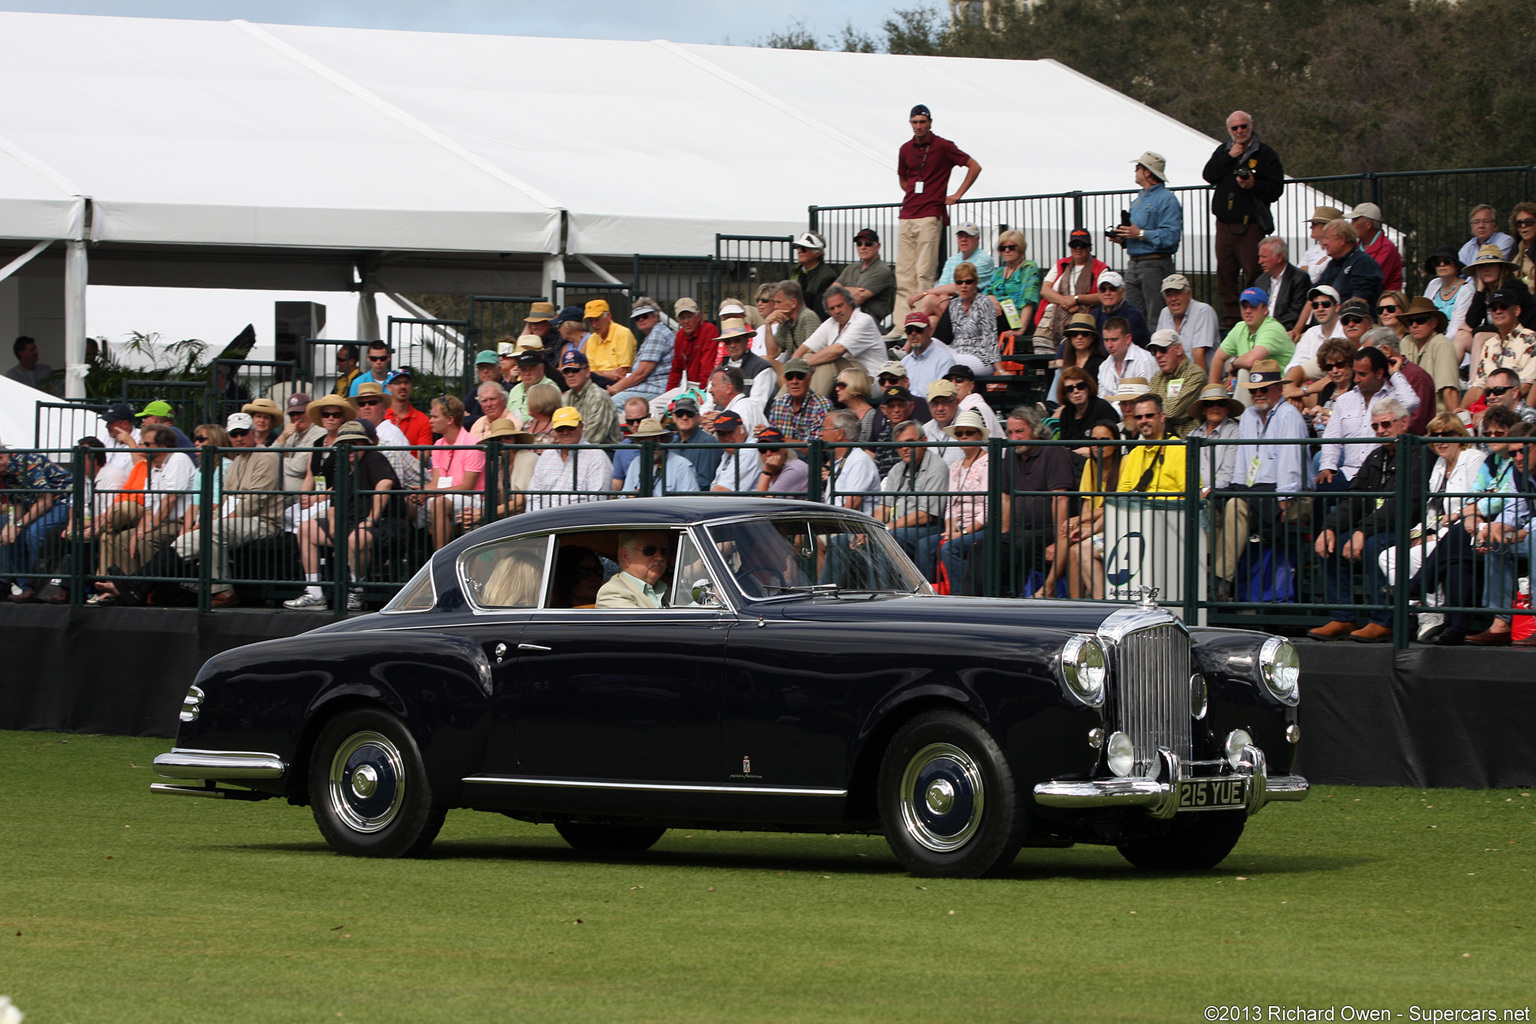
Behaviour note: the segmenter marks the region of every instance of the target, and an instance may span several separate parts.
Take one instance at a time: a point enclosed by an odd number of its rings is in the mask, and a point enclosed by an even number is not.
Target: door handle
[[[521,651],[528,651],[546,653],[550,652],[553,648],[536,644],[526,643],[519,643],[518,648]]]

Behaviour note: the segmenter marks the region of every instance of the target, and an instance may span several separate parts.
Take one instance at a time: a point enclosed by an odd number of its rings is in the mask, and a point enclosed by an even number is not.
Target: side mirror
[[[693,583],[690,592],[691,599],[697,606],[714,606],[718,605],[714,592],[713,584],[706,578],[701,578]]]

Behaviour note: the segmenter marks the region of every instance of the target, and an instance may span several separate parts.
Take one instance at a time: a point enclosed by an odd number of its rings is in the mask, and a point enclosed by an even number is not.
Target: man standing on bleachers
[[[904,194],[899,215],[898,253],[896,272],[896,301],[892,321],[904,324],[913,294],[933,287],[937,262],[939,238],[944,224],[948,222],[948,206],[958,203],[974,183],[982,170],[978,162],[951,142],[932,133],[932,113],[926,105],[918,104],[911,109],[908,119],[914,136],[900,147],[897,165],[898,179]],[[947,194],[951,172],[958,167],[966,168],[966,176],[956,192]]]

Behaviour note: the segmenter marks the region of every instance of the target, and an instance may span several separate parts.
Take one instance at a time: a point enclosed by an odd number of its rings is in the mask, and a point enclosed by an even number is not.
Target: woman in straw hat
[[[1504,258],[1502,251],[1497,245],[1489,244],[1481,247],[1472,263],[1468,265],[1475,291],[1468,306],[1466,322],[1453,339],[1459,359],[1464,359],[1470,352],[1475,365],[1482,343],[1497,333],[1488,316],[1487,304],[1488,296],[1499,289],[1511,289],[1521,296],[1520,324],[1529,328],[1536,328],[1536,303],[1532,303],[1529,288],[1517,278],[1515,265]]]
[[[283,414],[275,402],[269,398],[257,398],[243,406],[241,411],[251,416],[253,424],[252,429],[255,435],[257,447],[266,447],[274,444],[278,436],[278,426],[283,422]]]
[[[525,492],[538,460],[538,451],[531,448],[504,449],[496,463],[495,490],[497,502],[495,513],[497,520],[523,512],[526,497]],[[491,422],[483,439],[483,446],[487,448],[487,476],[492,473],[492,459],[489,454],[492,445],[532,445],[536,443],[535,436],[508,419],[502,418]],[[481,506],[469,506],[460,510],[459,522],[466,530],[478,525],[485,516]]]
[[[1242,414],[1244,406],[1228,395],[1220,385],[1208,385],[1200,394],[1193,408],[1193,415],[1197,423],[1188,433],[1189,438],[1229,440],[1239,437],[1238,419]],[[1207,496],[1218,478],[1230,478],[1236,449],[1235,445],[1225,444],[1203,449],[1200,456],[1200,485],[1202,497]]]

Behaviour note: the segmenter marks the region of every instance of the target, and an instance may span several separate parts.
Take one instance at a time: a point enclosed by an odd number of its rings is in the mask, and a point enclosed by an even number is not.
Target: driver
[[[670,537],[666,531],[625,531],[619,535],[617,552],[620,571],[599,589],[595,604],[596,608],[638,608],[651,609],[665,607],[667,603],[664,589],[659,586],[670,565]]]

